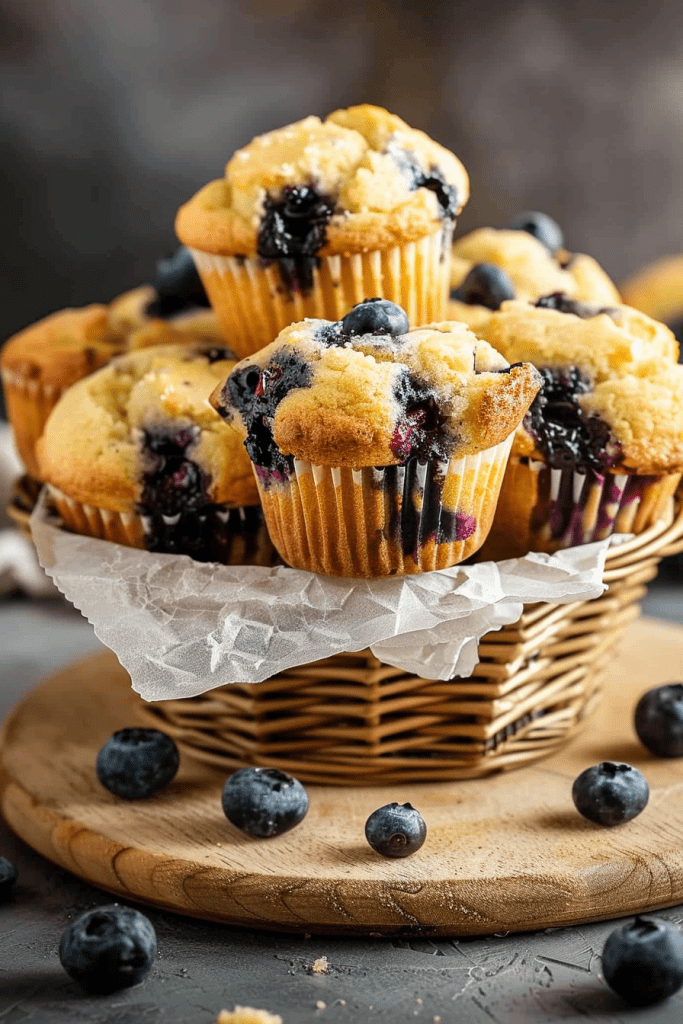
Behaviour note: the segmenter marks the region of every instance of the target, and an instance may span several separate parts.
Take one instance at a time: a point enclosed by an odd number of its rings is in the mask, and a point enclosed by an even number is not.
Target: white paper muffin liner
[[[355,254],[317,257],[311,289],[304,294],[285,285],[276,262],[253,257],[213,255],[196,249],[190,250],[228,344],[240,359],[252,354],[273,341],[282,329],[305,318],[339,320],[356,304],[373,297],[381,297],[397,303],[406,311],[410,324],[415,326],[446,319],[450,277],[450,251],[453,227],[449,221],[431,235],[387,249]]]
[[[418,573],[447,568],[461,562],[480,547],[488,534],[512,441],[512,436],[492,448],[446,462],[434,460],[421,463],[415,458],[400,466],[353,468],[319,466],[296,459],[290,475],[256,469],[266,523],[275,546],[288,565],[326,575],[367,578]]]

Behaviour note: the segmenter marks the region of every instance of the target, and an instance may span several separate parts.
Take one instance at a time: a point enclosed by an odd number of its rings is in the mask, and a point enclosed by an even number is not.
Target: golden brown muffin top
[[[544,374],[544,386],[516,435],[514,452],[545,460],[558,467],[571,464],[583,472],[587,468],[650,474],[678,472],[683,466],[683,368],[677,364],[678,346],[673,334],[662,324],[623,304],[601,312],[599,307],[564,303],[564,310],[534,307],[518,302],[508,302],[491,317],[483,334],[508,360],[529,360]]]
[[[177,334],[190,335],[213,340],[222,345],[224,338],[213,310],[209,308],[191,307],[166,319],[153,314],[154,304],[157,299],[157,292],[152,285],[142,285],[119,296],[108,305],[109,319],[113,329],[130,337],[128,348],[144,347],[141,342],[145,335],[135,337],[136,332],[153,324],[163,324]]]
[[[404,311],[386,300],[372,300],[355,307],[342,321],[308,320],[287,327],[272,344],[239,363],[211,399],[218,411],[242,431],[248,452],[257,466],[285,470],[289,456],[322,465],[355,467],[397,465],[413,457],[446,461],[491,447],[506,438],[517,426],[540,386],[539,374],[528,364],[511,367],[487,343],[479,340],[461,323],[445,322],[409,331]],[[390,311],[382,325],[381,309]]]
[[[362,105],[333,112],[323,121],[313,116],[255,138],[250,144],[236,152],[227,165],[224,178],[206,184],[179,212],[176,221],[177,236],[187,245],[213,254],[275,257],[295,254],[282,251],[287,242],[273,219],[289,215],[288,198],[298,206],[292,231],[299,236],[303,210],[312,227],[303,256],[342,254],[389,248],[436,232],[444,219],[452,220],[469,198],[469,179],[461,162],[450,152],[381,107]]]
[[[675,255],[662,258],[634,275],[621,285],[621,289],[624,301],[653,317],[668,322],[680,319],[683,312],[683,255]]]
[[[499,268],[507,275],[512,292],[504,298],[533,302],[544,296],[560,291],[571,299],[608,305],[620,302],[619,293],[607,274],[592,257],[582,254],[570,254],[563,250],[553,253],[538,239],[526,231],[483,227],[456,240],[453,245],[451,267],[451,292],[459,290],[473,267],[483,263]],[[448,314],[455,319],[464,319],[474,328],[487,318],[486,304],[464,302],[454,295]]]
[[[229,351],[204,342],[183,346],[165,346],[143,349],[117,358],[107,366],[74,385],[61,398],[49,418],[37,449],[42,478],[77,501],[118,512],[138,510],[145,488],[149,489],[151,473],[156,487],[176,488],[193,508],[209,502],[241,505],[259,503],[251,466],[238,433],[224,423],[211,406],[207,396],[236,364]]]

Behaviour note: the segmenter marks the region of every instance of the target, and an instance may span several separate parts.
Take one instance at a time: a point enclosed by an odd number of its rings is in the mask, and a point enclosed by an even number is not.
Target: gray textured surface
[[[247,1004],[280,1013],[285,1024],[352,1022],[394,1024],[413,1021],[470,1024],[548,1024],[555,1021],[627,1022],[667,1024],[683,1016],[683,994],[654,1009],[630,1010],[609,991],[600,975],[600,952],[613,922],[527,934],[458,941],[312,938],[238,930],[143,908],[157,930],[159,952],[154,970],[141,986],[105,997],[89,998],[63,972],[56,954],[61,933],[74,916],[98,904],[112,902],[110,897],[49,863],[25,846],[0,820],[0,852],[15,862],[21,875],[12,900],[0,908],[0,1024],[39,1024],[66,1021],[86,1021],[90,1024],[140,1024],[144,1022],[211,1024],[221,1008]],[[65,605],[8,602],[0,606],[0,633],[4,636],[1,658],[0,718],[42,675],[99,646],[88,624]],[[681,621],[679,589],[658,587],[647,601],[676,621]],[[323,954],[329,960],[328,974],[312,975],[310,964]],[[678,924],[683,920],[683,907],[659,913]]]

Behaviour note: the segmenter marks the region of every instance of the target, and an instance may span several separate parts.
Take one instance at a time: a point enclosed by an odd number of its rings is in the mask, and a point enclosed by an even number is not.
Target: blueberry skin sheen
[[[683,983],[683,937],[677,927],[662,919],[641,916],[614,931],[607,937],[602,956],[603,977],[611,988],[631,1005],[640,1006],[652,1005],[665,999],[677,991]]]
[[[549,251],[553,255],[565,245],[562,231],[558,224],[546,214],[536,211],[523,211],[515,216],[508,224],[508,230],[524,230],[540,241]]]
[[[282,834],[292,829],[302,821],[308,811],[309,801],[306,789],[297,779],[277,769],[261,768],[245,768],[232,773],[225,782],[222,794],[222,805],[226,818],[237,828],[249,835],[262,838],[268,838]]]
[[[664,757],[683,757],[683,683],[674,683],[651,689],[640,698],[635,710],[634,721],[637,734],[644,746],[657,756]]]
[[[6,858],[0,855],[0,902],[4,902],[8,900],[17,877],[17,871],[14,865]]]
[[[495,265],[486,263],[478,263],[473,266],[459,287],[451,290],[451,299],[470,305],[480,305],[492,310],[498,310],[502,303],[515,297],[514,285],[508,274],[501,268]]]
[[[577,810],[587,819],[599,825],[612,826],[626,822],[637,816],[645,807],[649,798],[649,787],[646,779],[638,770],[627,764],[606,761],[587,769],[578,776],[574,782],[572,790],[572,797]]]
[[[101,785],[115,795],[129,800],[142,799],[150,796],[169,783],[175,775],[179,765],[179,754],[174,741],[168,735],[155,729],[127,728],[114,733],[99,751],[96,761],[96,772]]]
[[[426,838],[426,825],[421,815],[410,803],[400,804],[394,802],[378,808],[368,818],[365,825],[365,835],[369,845],[378,853],[389,858],[402,858],[410,855],[421,848]]]
[[[106,994],[135,985],[142,981],[151,970],[156,953],[156,935],[151,922],[138,911],[114,904],[96,908],[80,916],[63,932],[59,947],[59,957],[64,970],[90,994]]]
[[[396,338],[409,332],[409,322],[405,311],[398,304],[379,298],[372,298],[356,305],[346,315],[341,322],[342,333],[346,335],[361,335],[368,334],[389,335]]]

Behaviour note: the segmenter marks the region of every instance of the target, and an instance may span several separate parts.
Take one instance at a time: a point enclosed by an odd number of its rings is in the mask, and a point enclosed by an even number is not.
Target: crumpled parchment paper
[[[420,575],[372,580],[330,578],[285,567],[224,566],[196,562],[189,557],[151,553],[65,532],[51,515],[42,496],[32,516],[32,530],[41,563],[59,589],[92,624],[98,637],[113,650],[130,675],[134,689],[147,701],[193,696],[222,685],[237,682],[259,682],[283,670],[345,651],[371,650],[381,661],[425,678],[446,680],[471,673],[478,660],[477,645],[483,634],[518,620],[524,603],[547,602],[566,603],[598,597],[605,590],[602,580],[608,540],[569,549],[554,555],[532,554],[520,559],[463,566]]]

